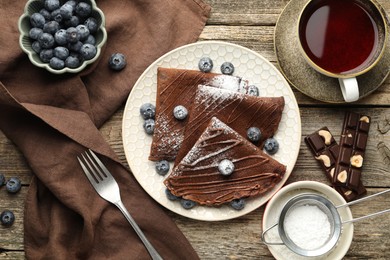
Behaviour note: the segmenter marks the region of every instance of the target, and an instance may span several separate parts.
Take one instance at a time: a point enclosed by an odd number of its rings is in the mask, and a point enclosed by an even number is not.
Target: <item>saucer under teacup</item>
[[[291,85],[306,95],[318,100],[331,103],[344,103],[345,101],[341,92],[338,80],[334,78],[327,77],[319,73],[309,65],[301,54],[299,47],[299,40],[296,31],[298,17],[302,9],[309,0],[291,0],[282,12],[276,25],[274,40],[276,56],[281,71]],[[375,67],[366,73],[357,77],[360,92],[359,99],[363,98],[379,88],[386,79],[390,72],[390,38],[388,38],[386,44],[386,48],[382,58]],[[386,14],[382,7],[377,3],[383,13]]]

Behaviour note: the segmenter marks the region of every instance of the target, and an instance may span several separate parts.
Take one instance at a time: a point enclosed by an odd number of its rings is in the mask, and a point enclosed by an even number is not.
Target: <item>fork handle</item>
[[[120,201],[115,203],[115,204],[120,210],[126,218],[143,243],[153,260],[163,260],[163,258],[161,257],[153,246],[146,237],[140,228],[127,210],[122,201]]]

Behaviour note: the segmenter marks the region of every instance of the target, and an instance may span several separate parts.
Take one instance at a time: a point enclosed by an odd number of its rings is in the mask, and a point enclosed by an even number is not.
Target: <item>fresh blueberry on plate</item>
[[[187,108],[183,107],[185,106],[179,105],[174,108],[173,113],[174,117],[179,120],[183,120],[188,116],[188,112]]]
[[[155,126],[155,122],[154,119],[147,119],[146,121],[145,119],[143,126],[146,133],[146,134],[151,135],[153,135]]]
[[[253,96],[259,96],[259,90],[257,86],[253,85],[249,85],[248,87],[248,91],[247,94]]]
[[[166,160],[163,160],[156,162],[155,167],[156,171],[159,175],[163,176],[167,174],[170,168],[169,162]]]
[[[223,160],[219,162],[218,167],[219,172],[223,175],[226,176],[228,176],[232,174],[235,168],[234,164],[231,160],[227,159],[223,159]]]
[[[264,148],[267,153],[272,155],[276,153],[277,152],[279,148],[279,144],[277,140],[273,138],[270,138],[266,140],[264,144]]]
[[[255,127],[251,127],[249,128],[248,128],[247,132],[247,136],[250,141],[254,143],[258,142],[261,138],[261,132],[259,128]]]
[[[208,57],[204,57],[200,59],[198,65],[199,70],[206,73],[211,71],[213,67],[213,61]]]
[[[234,71],[234,65],[230,62],[224,62],[221,66],[220,68],[222,73],[223,74],[228,75],[232,75]]]
[[[155,109],[156,109],[154,105],[150,103],[144,103],[140,108],[140,113],[144,120],[145,119],[154,119],[155,117]]]
[[[230,205],[233,209],[238,210],[242,210],[245,206],[245,199],[241,198],[240,199],[236,199],[230,202]]]
[[[176,201],[176,200],[180,199],[180,197],[173,195],[171,191],[167,188],[165,189],[165,193],[168,199],[172,201]]]
[[[180,202],[183,208],[186,209],[190,209],[196,206],[196,202],[192,201],[193,200],[181,199]]]

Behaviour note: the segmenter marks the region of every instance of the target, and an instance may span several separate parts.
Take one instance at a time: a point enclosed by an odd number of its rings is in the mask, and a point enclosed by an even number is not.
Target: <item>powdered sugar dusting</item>
[[[199,85],[197,94],[195,97],[195,103],[205,103],[206,105],[207,106],[219,100],[220,101],[224,101],[233,99],[237,99],[241,100],[242,99],[244,95],[238,93],[230,90],[217,88],[204,85]]]

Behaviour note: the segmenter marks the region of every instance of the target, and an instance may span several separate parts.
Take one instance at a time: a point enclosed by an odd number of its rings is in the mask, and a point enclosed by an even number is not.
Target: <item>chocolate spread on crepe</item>
[[[164,182],[167,187],[173,194],[196,202],[202,205],[218,205],[226,203],[236,199],[263,194],[273,188],[282,178],[286,170],[286,166],[281,164],[266,154],[259,148],[248,141],[239,134],[217,118],[212,118],[207,127],[201,135],[199,139],[179,164],[175,167],[170,175],[166,178]],[[229,159],[234,163],[235,169],[231,175],[227,176],[222,175],[218,170],[218,163],[224,159]]]
[[[195,70],[174,69],[168,68],[158,68],[157,77],[156,113],[155,126],[149,159],[155,161],[164,159],[172,161],[176,156],[183,138],[184,128],[187,122],[187,119],[180,121],[174,118],[173,113],[174,106],[183,105],[189,110],[199,84],[206,84],[215,87],[229,89],[233,91],[240,91],[245,93],[247,90],[247,82],[239,77],[212,73],[206,73]]]
[[[273,136],[277,130],[279,125],[284,107],[284,97],[263,97],[251,96],[226,90],[201,85],[199,86],[189,114],[188,122],[186,127],[183,141],[175,162],[175,166],[183,158],[199,138],[202,132],[206,127],[212,117],[217,117],[243,136],[246,137],[247,128],[256,127],[260,129],[262,136],[256,146],[262,148],[264,141],[268,138]]]

